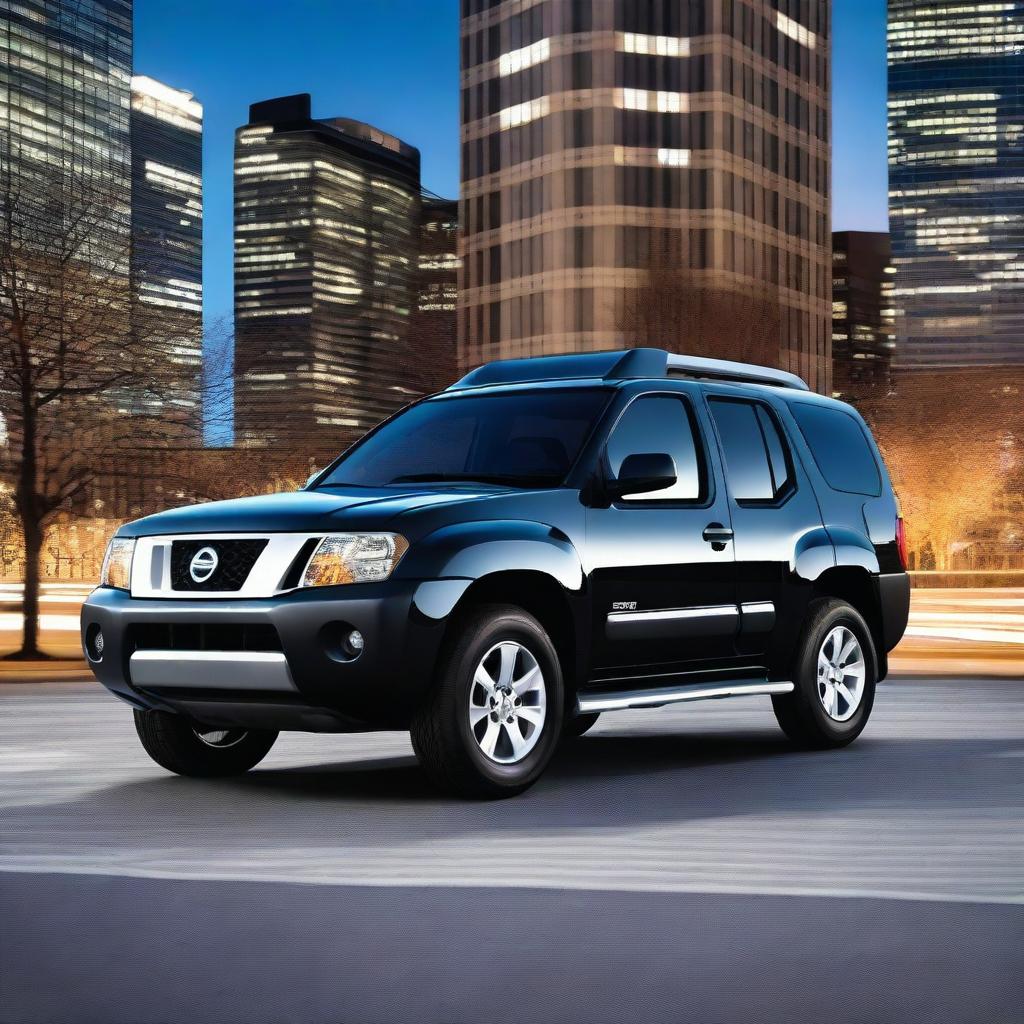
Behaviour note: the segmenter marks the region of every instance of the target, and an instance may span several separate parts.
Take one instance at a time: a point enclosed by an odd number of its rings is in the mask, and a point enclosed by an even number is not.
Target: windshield
[[[359,485],[372,487],[415,482],[467,481],[533,487],[553,486],[563,482],[606,403],[610,393],[601,389],[517,392],[436,399],[413,406],[369,436],[340,461],[317,486]]]

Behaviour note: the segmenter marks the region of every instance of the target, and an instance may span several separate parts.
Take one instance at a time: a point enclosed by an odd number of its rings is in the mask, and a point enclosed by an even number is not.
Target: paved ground
[[[170,777],[145,759],[124,708],[94,686],[0,687],[0,1022],[325,1021],[645,1021],[1024,1021],[1024,954],[1024,688],[1006,680],[907,680],[882,687],[869,731],[846,752],[794,753],[777,732],[766,701],[754,698],[606,717],[592,734],[565,747],[542,783],[518,800],[483,804],[446,801],[425,788],[404,735],[285,736],[260,768],[239,781],[203,783]]]

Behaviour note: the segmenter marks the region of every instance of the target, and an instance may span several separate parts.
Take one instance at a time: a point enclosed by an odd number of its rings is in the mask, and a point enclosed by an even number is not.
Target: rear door
[[[737,641],[740,654],[770,665],[784,661],[802,623],[809,594],[809,583],[796,573],[796,558],[804,546],[823,528],[816,497],[800,461],[793,456],[791,444],[780,417],[768,398],[749,397],[728,386],[706,385],[705,395],[721,448],[733,528],[737,589],[741,618]]]
[[[587,509],[587,554],[593,597],[593,663],[600,677],[669,673],[718,664],[735,655],[735,636],[738,625],[728,502],[716,459],[711,458],[708,444],[710,424],[686,393],[670,392],[638,395],[626,406],[609,434],[602,457],[606,471],[616,475],[626,455],[666,452],[674,458],[678,482],[670,489],[622,498],[606,508]],[[718,529],[714,541],[704,538],[709,529]]]

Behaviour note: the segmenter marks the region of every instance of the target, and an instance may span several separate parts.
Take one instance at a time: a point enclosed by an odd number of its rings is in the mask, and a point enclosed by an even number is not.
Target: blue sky
[[[136,0],[135,7],[135,70],[195,93],[205,109],[204,166],[205,206],[204,280],[208,315],[213,320],[231,313],[231,166],[234,129],[247,121],[249,103],[294,92],[311,92],[314,117],[345,116],[368,121],[421,149],[423,185],[440,194],[455,197],[458,193],[458,0],[148,0]],[[884,0],[834,0],[834,112],[834,229],[885,230],[886,224]]]

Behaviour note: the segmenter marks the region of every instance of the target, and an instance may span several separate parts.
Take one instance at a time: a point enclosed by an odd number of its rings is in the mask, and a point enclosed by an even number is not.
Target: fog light
[[[105,640],[101,629],[98,624],[92,624],[87,631],[85,646],[89,658],[95,662],[99,662],[102,658],[105,645]]]
[[[357,654],[363,650],[364,646],[364,638],[361,632],[357,630],[352,630],[347,637],[347,643],[353,654]]]

